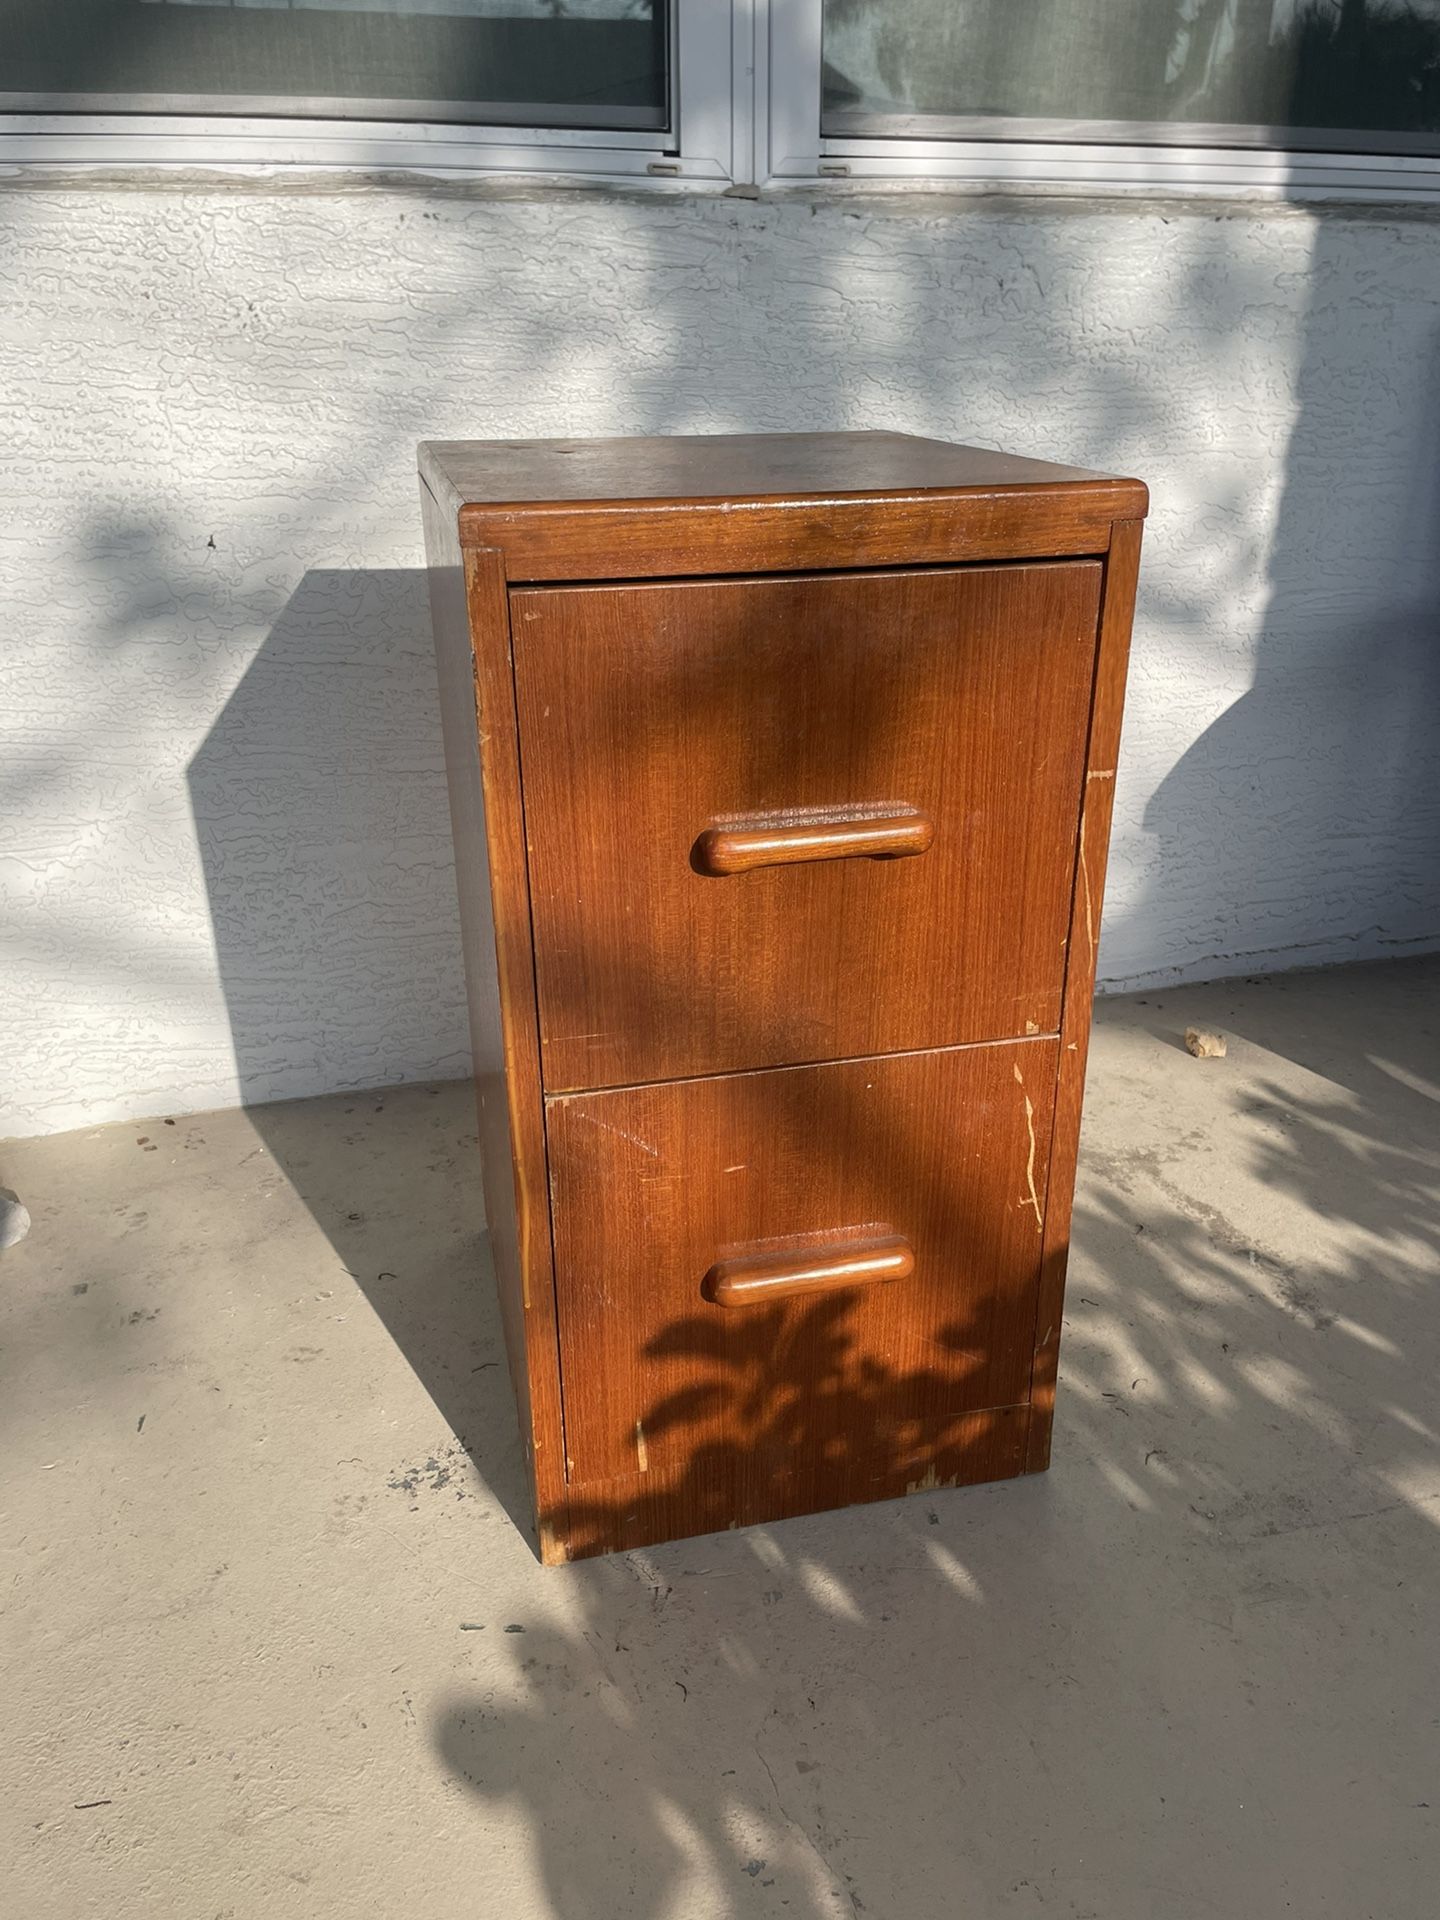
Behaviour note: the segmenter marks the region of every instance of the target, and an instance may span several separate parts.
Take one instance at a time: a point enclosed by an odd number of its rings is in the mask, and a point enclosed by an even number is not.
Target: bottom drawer
[[[563,1529],[575,1554],[1020,1471],[1023,1460],[1058,1042],[1049,1038],[740,1074],[554,1098],[547,1113],[564,1425],[572,1510]]]

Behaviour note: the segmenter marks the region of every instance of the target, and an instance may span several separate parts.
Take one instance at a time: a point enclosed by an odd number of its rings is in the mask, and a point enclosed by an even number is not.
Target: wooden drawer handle
[[[790,1298],[808,1294],[906,1278],[914,1271],[914,1253],[908,1241],[899,1235],[860,1241],[844,1242],[825,1247],[764,1253],[718,1261],[709,1271],[701,1288],[704,1296],[718,1306],[732,1308]]]
[[[732,875],[767,866],[847,858],[908,856],[923,853],[934,842],[934,821],[922,811],[899,811],[892,813],[837,816],[816,820],[713,826],[700,835],[694,854],[701,870],[712,875]]]

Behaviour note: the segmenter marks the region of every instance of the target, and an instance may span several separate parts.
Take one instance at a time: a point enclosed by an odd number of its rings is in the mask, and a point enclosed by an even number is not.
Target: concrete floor
[[[1437,1614],[1440,1206],[1440,963],[1418,960],[1102,1003],[1090,1083],[1054,1469],[1047,1478],[896,1503],[544,1572],[513,1522],[519,1452],[483,1260],[469,1089],[453,1084],[78,1133],[5,1148],[0,1173],[34,1212],[32,1235],[0,1261],[6,1643],[0,1829],[7,1911],[28,1920],[412,1917],[428,1920],[692,1920],[755,1915],[930,1920],[1030,1917],[1429,1920],[1437,1910]],[[1195,1062],[1177,1039],[1196,1020],[1230,1035],[1227,1060]]]

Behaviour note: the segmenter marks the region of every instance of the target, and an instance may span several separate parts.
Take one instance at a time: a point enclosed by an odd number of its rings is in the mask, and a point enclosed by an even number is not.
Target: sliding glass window
[[[830,138],[1068,140],[1440,154],[1440,0],[824,0],[821,132]]]
[[[668,0],[0,0],[0,107],[37,112],[224,114],[444,122],[564,129],[663,131],[671,124]]]

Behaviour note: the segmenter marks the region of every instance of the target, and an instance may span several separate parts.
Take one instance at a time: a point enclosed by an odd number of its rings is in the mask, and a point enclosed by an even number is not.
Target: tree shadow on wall
[[[1393,285],[1377,261],[1386,233],[1369,208],[1332,206],[1319,213],[1307,269],[1292,422],[1282,453],[1283,480],[1265,562],[1268,593],[1254,633],[1220,639],[1217,678],[1244,671],[1250,683],[1176,760],[1148,797],[1142,824],[1155,843],[1146,893],[1107,923],[1100,977],[1121,983],[1156,974],[1145,931],[1159,917],[1187,923],[1190,951],[1176,972],[1203,980],[1253,963],[1301,965],[1433,945],[1440,934],[1440,793],[1427,774],[1440,702],[1440,613],[1433,571],[1440,517],[1440,342],[1426,301],[1424,338],[1397,355],[1394,324],[1411,294]],[[1440,19],[1362,0],[1301,6],[1287,28],[1269,40],[1276,94],[1254,105],[1254,119],[1303,127],[1381,126],[1433,133],[1440,124]],[[1235,8],[1214,1],[1195,10],[1199,65],[1211,38],[1233,30]],[[1171,610],[1182,631],[1218,625],[1215,599]],[[1243,397],[1258,373],[1236,337],[1233,392]],[[1200,677],[1159,689],[1167,703],[1210,698]],[[1268,9],[1250,9],[1262,43],[1252,64],[1260,85]],[[1251,289],[1251,309],[1263,313],[1274,289]],[[1143,713],[1152,691],[1133,685],[1131,705]],[[1213,530],[1204,523],[1183,532],[1195,546]],[[1229,511],[1217,501],[1214,529]]]
[[[1364,222],[1342,242],[1324,225],[1317,240],[1307,354],[1297,381],[1299,406],[1287,453],[1287,482],[1268,558],[1269,593],[1254,647],[1250,685],[1185,750],[1153,789],[1142,822],[1155,843],[1154,878],[1144,898],[1107,926],[1101,977],[1124,981],[1154,971],[1144,932],[1156,914],[1184,914],[1196,951],[1183,970],[1202,979],[1254,963],[1299,965],[1342,958],[1341,938],[1361,957],[1435,943],[1440,934],[1440,793],[1428,771],[1440,694],[1440,615],[1432,578],[1440,512],[1440,346],[1432,353],[1418,432],[1412,397],[1400,394],[1382,356],[1365,364],[1339,393],[1333,370],[1356,323],[1357,291],[1344,249],[1363,244]],[[1357,598],[1353,575],[1360,551],[1386,586]],[[1391,446],[1414,448],[1414,468],[1397,477]]]

